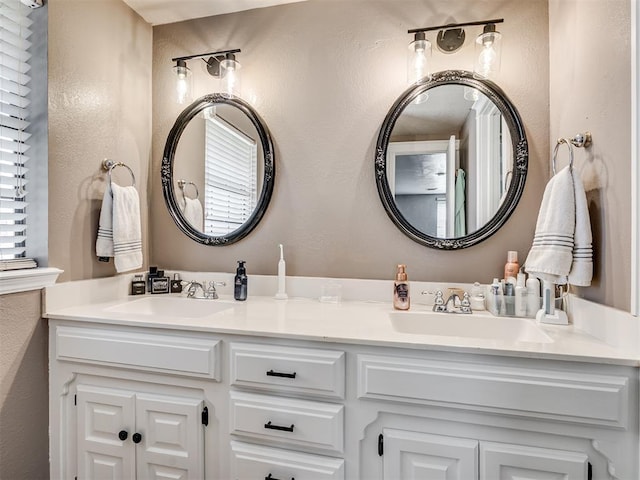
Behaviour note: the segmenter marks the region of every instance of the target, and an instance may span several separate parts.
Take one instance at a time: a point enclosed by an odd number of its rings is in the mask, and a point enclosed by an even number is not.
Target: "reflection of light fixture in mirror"
[[[430,80],[429,65],[429,59],[431,55],[431,43],[427,40],[424,32],[415,32],[414,39],[409,45],[409,52],[407,66],[407,77],[409,85],[421,81],[426,80],[426,81]]]
[[[183,104],[191,101],[192,83],[192,77],[190,69],[187,66],[185,60],[182,59],[178,59],[173,69],[176,75],[176,100],[178,104]]]
[[[439,50],[444,53],[453,53],[458,51],[464,44],[467,35],[463,27],[484,26],[483,33],[478,36],[476,42],[477,58],[474,71],[476,75],[486,78],[499,71],[500,63],[501,34],[496,31],[496,23],[502,23],[504,19],[487,20],[427,27],[408,30],[409,34],[414,34],[415,40],[411,43],[409,48],[415,52],[414,57],[418,58],[418,50],[414,46],[420,46],[419,41],[427,43],[431,54],[431,43],[426,38],[425,32],[438,31],[436,42]],[[411,63],[409,69],[409,83],[414,83],[422,78],[412,77]]]
[[[479,98],[479,96],[480,92],[476,89],[472,87],[466,86],[465,85],[463,91],[464,99],[466,100],[476,102]]]
[[[191,72],[187,66],[186,61],[192,59],[201,58],[205,62],[207,71],[210,75],[220,79],[223,83],[223,92],[240,97],[240,84],[238,72],[240,64],[236,59],[235,54],[240,53],[240,49],[227,50],[174,58],[171,60],[176,63],[174,70],[177,76],[177,82],[176,86],[178,94],[178,103],[184,103],[190,101],[191,81]],[[204,57],[208,57],[205,61]]]
[[[502,35],[496,31],[495,24],[485,24],[483,33],[478,36],[475,42],[476,46],[476,64],[474,70],[476,74],[486,78],[491,77],[500,70],[501,50],[501,39]]]

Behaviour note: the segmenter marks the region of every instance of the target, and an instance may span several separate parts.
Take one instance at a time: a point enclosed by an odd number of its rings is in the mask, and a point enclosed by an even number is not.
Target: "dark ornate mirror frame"
[[[206,245],[219,246],[228,245],[238,241],[248,235],[257,225],[263,216],[267,208],[273,192],[275,176],[275,161],[274,150],[270,134],[263,120],[249,104],[240,98],[232,95],[221,93],[214,93],[202,97],[195,101],[181,112],[169,133],[165,146],[162,162],[161,172],[162,186],[164,198],[171,216],[180,230],[193,240]],[[262,187],[256,207],[248,220],[237,229],[224,236],[209,236],[197,230],[186,220],[177,203],[173,179],[174,157],[181,136],[189,121],[205,109],[218,104],[227,104],[237,108],[246,114],[258,132],[264,155],[264,171]]]
[[[528,148],[523,124],[515,107],[500,88],[494,83],[488,80],[475,78],[472,72],[453,70],[433,74],[431,80],[417,83],[408,88],[395,102],[384,119],[377,141],[375,163],[376,183],[381,200],[388,215],[398,228],[410,238],[418,243],[432,248],[448,250],[467,248],[487,239],[503,226],[516,207],[523,193],[528,165]],[[390,138],[397,119],[407,106],[413,102],[418,96],[437,86],[450,84],[472,87],[487,96],[498,108],[502,114],[509,129],[513,146],[514,172],[505,199],[489,222],[479,229],[463,237],[451,238],[441,238],[428,235],[412,226],[400,212],[391,193],[387,176],[387,151]]]

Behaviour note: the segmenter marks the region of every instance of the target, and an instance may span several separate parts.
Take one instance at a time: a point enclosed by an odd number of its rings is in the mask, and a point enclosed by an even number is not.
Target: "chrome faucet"
[[[216,286],[226,286],[226,282],[220,282],[210,281],[207,286],[206,282],[201,283],[196,281],[187,282],[187,297],[195,299],[219,299],[218,294],[216,290]],[[202,296],[196,296],[199,288],[202,292]]]
[[[437,291],[434,303],[433,310],[434,312],[453,313],[469,314],[473,312],[470,306],[469,294],[465,291],[462,300],[456,292],[452,292],[445,302],[442,291]],[[456,304],[456,300],[458,300],[457,306]]]

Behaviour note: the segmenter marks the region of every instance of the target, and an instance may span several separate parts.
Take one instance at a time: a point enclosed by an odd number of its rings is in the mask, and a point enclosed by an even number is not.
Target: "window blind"
[[[204,223],[205,233],[214,236],[223,236],[235,230],[248,220],[255,208],[257,197],[257,146],[255,141],[236,128],[219,117],[213,116],[206,119],[205,136],[206,147]]]
[[[31,10],[16,0],[3,0],[0,4],[0,261],[24,257],[26,252],[27,218],[27,202],[26,198],[27,172],[26,164],[29,158],[26,154],[29,148],[28,142],[30,135],[27,131],[29,124],[29,78],[30,43],[28,39],[31,34],[30,27],[32,22],[28,17]]]

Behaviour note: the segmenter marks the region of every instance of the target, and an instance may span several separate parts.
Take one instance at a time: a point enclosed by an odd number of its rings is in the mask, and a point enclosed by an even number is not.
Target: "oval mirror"
[[[515,208],[523,192],[528,162],[528,150],[524,129],[517,110],[498,86],[488,80],[474,78],[470,71],[445,71],[434,74],[431,80],[415,84],[405,91],[392,106],[383,123],[378,137],[375,163],[378,192],[388,215],[401,231],[417,242],[430,247],[442,249],[465,248],[487,239],[504,224]]]
[[[224,245],[233,243],[243,238],[255,228],[264,214],[273,192],[275,172],[274,151],[269,131],[257,112],[245,101],[232,95],[222,94],[211,94],[200,98],[181,112],[168,136],[163,155],[161,176],[164,198],[170,213],[178,227],[188,236],[198,242],[209,245]]]

